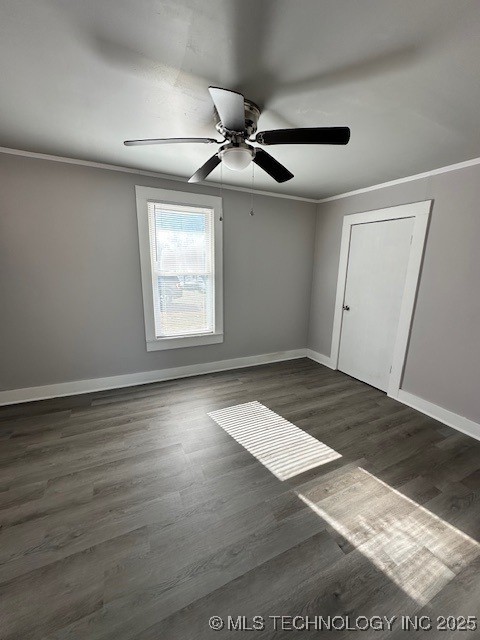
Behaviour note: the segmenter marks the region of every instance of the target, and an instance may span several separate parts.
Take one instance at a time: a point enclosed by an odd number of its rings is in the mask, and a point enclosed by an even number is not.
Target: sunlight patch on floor
[[[331,474],[318,475],[295,489],[297,496],[347,541],[408,595],[421,605],[425,605],[437,594],[465,567],[480,555],[480,543],[362,468],[354,465],[347,465]],[[278,478],[283,481],[342,457],[340,454],[258,402],[250,402],[211,412],[208,415]]]
[[[292,477],[341,457],[340,454],[258,402],[254,401],[211,412],[207,414],[221,427],[271,471],[279,480],[285,480]]]
[[[352,473],[351,484],[343,490],[321,498],[321,485],[326,481],[321,478],[310,483],[305,489],[297,492],[299,498],[336,530],[341,536],[356,548],[406,593],[423,606],[433,597],[463,568],[480,555],[480,546],[478,542],[363,469],[359,467]]]

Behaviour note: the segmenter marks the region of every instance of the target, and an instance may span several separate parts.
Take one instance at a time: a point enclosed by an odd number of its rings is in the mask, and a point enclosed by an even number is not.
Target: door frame
[[[387,395],[394,398],[398,397],[402,380],[411,328],[412,320],[426,241],[427,232],[433,200],[427,200],[419,202],[394,206],[345,216],[343,222],[342,235],[332,338],[331,361],[331,367],[338,370],[338,365],[345,293],[352,227],[356,225],[406,218],[414,218],[411,247],[408,263],[404,290],[401,304],[399,321],[395,341],[392,366],[388,384]]]

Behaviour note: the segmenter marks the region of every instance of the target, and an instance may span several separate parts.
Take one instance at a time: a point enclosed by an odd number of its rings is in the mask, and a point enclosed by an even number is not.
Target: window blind
[[[158,202],[148,202],[149,232],[155,329],[156,337],[160,338],[213,333],[215,325],[214,238],[214,209],[177,205]]]

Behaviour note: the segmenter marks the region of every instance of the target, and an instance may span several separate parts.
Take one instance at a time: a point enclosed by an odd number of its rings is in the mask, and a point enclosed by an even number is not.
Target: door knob
[[[348,311],[350,310],[350,307],[347,305],[343,305],[343,310]]]

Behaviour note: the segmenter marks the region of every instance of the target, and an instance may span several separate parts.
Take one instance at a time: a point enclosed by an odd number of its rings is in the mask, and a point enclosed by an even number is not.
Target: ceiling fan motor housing
[[[247,99],[244,99],[245,119],[245,132],[237,132],[231,131],[225,128],[220,120],[217,110],[215,108],[214,111],[215,127],[226,139],[232,142],[240,142],[247,138],[249,138],[255,134],[257,130],[258,119],[261,113],[260,108],[253,102]]]

